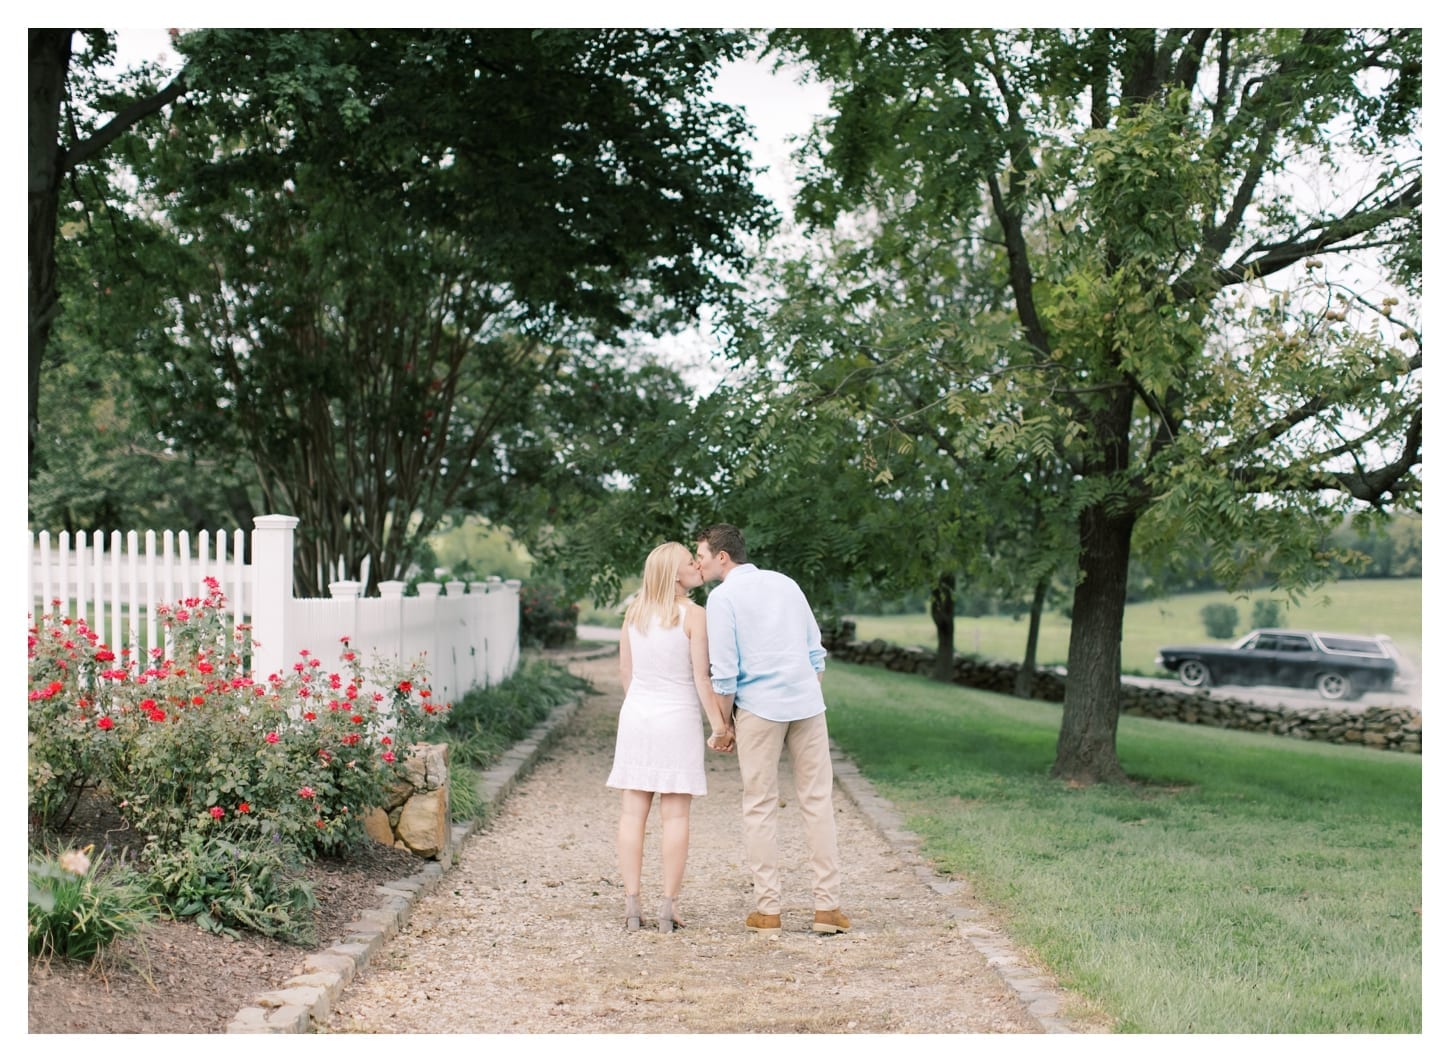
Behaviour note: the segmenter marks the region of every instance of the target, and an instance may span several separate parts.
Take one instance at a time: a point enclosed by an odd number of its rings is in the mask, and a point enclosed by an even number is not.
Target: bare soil
[[[289,977],[301,973],[304,957],[343,938],[342,927],[361,911],[378,905],[375,886],[414,874],[424,860],[408,852],[368,842],[343,856],[325,857],[309,865],[305,873],[320,904],[313,918],[318,945],[289,944],[254,933],[243,933],[239,939],[213,934],[190,921],[156,920],[137,937],[121,940],[93,963],[30,959],[28,982],[28,1032],[33,1033],[219,1033],[255,995],[279,987]],[[94,842],[97,849],[139,851],[145,839],[130,832],[106,802],[92,797],[79,810],[67,829],[76,848]]]

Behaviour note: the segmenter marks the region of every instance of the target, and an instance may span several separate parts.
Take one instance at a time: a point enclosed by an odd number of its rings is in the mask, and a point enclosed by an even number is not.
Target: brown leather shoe
[[[832,934],[846,931],[851,928],[850,920],[839,908],[831,910],[815,910],[812,928],[814,932],[824,934]]]
[[[746,918],[746,927],[752,931],[764,933],[779,932],[781,928],[781,920],[779,914],[765,914],[755,910]]]

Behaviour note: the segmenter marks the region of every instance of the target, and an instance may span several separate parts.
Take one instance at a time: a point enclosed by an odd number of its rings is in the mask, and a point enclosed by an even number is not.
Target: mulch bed
[[[193,923],[156,919],[136,938],[118,941],[93,963],[30,959],[28,985],[28,1032],[33,1033],[218,1033],[260,993],[281,987],[286,979],[300,972],[305,957],[343,938],[343,926],[379,903],[375,886],[414,874],[427,861],[409,852],[366,842],[345,855],[319,858],[304,871],[320,904],[313,916],[318,944],[292,945],[246,931],[237,939],[211,933]],[[89,795],[67,827],[67,846],[139,852],[145,840],[130,830],[106,801]]]

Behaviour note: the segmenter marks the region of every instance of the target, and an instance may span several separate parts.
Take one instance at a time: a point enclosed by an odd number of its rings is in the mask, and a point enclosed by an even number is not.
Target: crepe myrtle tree
[[[153,313],[130,337],[157,368],[141,382],[169,445],[185,451],[247,453],[266,508],[301,516],[299,591],[316,594],[339,565],[353,576],[367,555],[372,580],[403,577],[421,540],[447,515],[471,511],[513,526],[512,502],[539,476],[561,474],[540,448],[547,441],[621,419],[637,381],[621,351],[631,336],[664,334],[693,319],[705,303],[729,303],[752,236],[769,232],[774,212],[753,187],[742,114],[707,97],[713,72],[747,44],[743,35],[714,30],[308,30],[195,30],[178,37],[190,88],[162,134],[127,139],[124,158],[137,183],[133,209],[151,221],[151,233],[128,299]],[[622,405],[597,401],[618,391]]]

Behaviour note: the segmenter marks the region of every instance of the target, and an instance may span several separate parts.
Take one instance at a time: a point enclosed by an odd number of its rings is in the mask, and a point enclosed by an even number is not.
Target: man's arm
[[[706,602],[706,619],[709,653],[711,686],[715,694],[720,697],[729,696],[732,705],[737,687],[740,665],[739,647],[733,606],[720,593],[718,588]]]
[[[822,677],[828,652],[823,647],[819,626],[807,599],[797,584],[797,590],[806,620],[806,637],[808,654],[811,666],[816,672],[818,681],[823,681]]]

